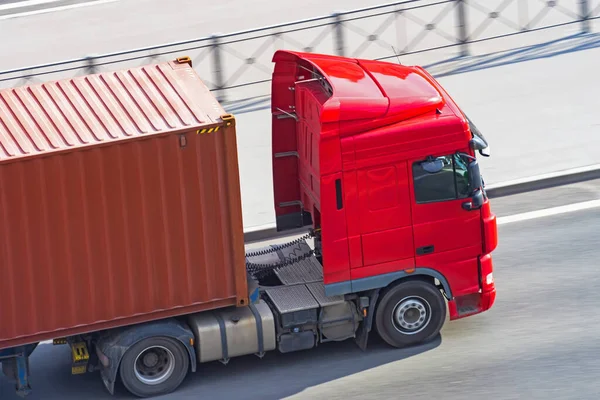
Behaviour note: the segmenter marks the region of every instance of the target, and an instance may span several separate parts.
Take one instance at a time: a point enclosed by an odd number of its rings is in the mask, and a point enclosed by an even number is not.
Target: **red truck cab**
[[[436,80],[423,68],[376,61],[279,50],[274,56],[275,66],[272,87],[272,131],[274,194],[278,230],[284,230],[312,224],[317,233],[316,249],[322,258],[325,289],[328,296],[359,293],[388,287],[399,280],[419,278],[433,283],[441,289],[448,302],[451,320],[486,311],[494,304],[495,294],[491,253],[497,245],[496,217],[491,210],[476,158],[477,151],[486,156],[487,141]]]

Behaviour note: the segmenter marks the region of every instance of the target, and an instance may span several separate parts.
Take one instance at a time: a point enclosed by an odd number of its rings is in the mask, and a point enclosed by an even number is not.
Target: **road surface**
[[[471,46],[472,57],[457,61],[439,62],[457,55],[457,47],[401,58],[402,63],[426,64],[491,141],[492,157],[482,161],[486,182],[493,183],[592,164],[600,162],[599,114],[596,109],[596,94],[600,89],[600,80],[590,78],[596,76],[600,58],[600,34],[572,37],[582,28],[576,24],[553,29],[480,42]],[[26,0],[7,3],[4,11],[0,8],[0,50],[4,56],[0,60],[0,70],[135,48],[207,36],[216,32],[225,33],[330,14],[337,10],[349,10],[381,4],[382,0],[332,0],[327,2],[307,0],[299,8],[293,0],[254,0],[252,8],[244,8],[244,0],[232,0],[210,3],[188,0],[166,1],[158,0]],[[227,104],[226,108],[237,115],[244,226],[247,231],[274,224],[271,160],[271,130],[267,96],[255,100]],[[410,12],[424,23],[436,20],[436,30],[424,36],[423,45],[436,46],[447,44],[442,34],[455,33],[455,13],[440,14],[444,5]],[[560,6],[546,12],[538,25],[565,21],[564,7],[577,11],[576,4],[560,2]],[[269,94],[269,85],[253,86],[229,92],[229,98],[238,99]],[[351,22],[353,29],[360,28],[368,34],[375,32],[387,16]],[[485,22],[486,14],[468,6],[469,32],[474,33],[479,25]],[[247,56],[253,55],[262,42],[237,43],[229,47]],[[509,32],[500,19],[486,27],[482,35]],[[364,40],[346,28],[347,49],[357,49]],[[295,33],[295,38],[307,45],[319,33],[313,30]],[[225,52],[229,77],[242,61]],[[423,26],[411,22],[406,25],[406,41],[419,33]],[[511,2],[501,14],[514,21],[519,2]],[[544,2],[528,1],[531,19],[544,7]],[[270,72],[270,50],[266,49],[259,58],[264,67]],[[250,67],[243,77],[265,78],[259,69]],[[371,45],[361,56],[376,56],[377,45]],[[592,32],[600,32],[600,20],[591,23]],[[387,39],[395,39],[393,26],[386,31]],[[332,46],[332,36],[326,36],[322,41]],[[486,5],[493,9],[503,2],[497,1]],[[594,10],[600,1],[590,0]],[[210,58],[201,64],[211,66]],[[15,9],[16,3],[27,7]]]
[[[462,400],[466,398],[513,399],[597,399],[599,394],[600,350],[596,334],[600,329],[600,294],[596,289],[600,282],[597,260],[600,256],[600,208],[572,212],[574,205],[558,211],[563,213],[527,220],[528,212],[540,209],[554,210],[560,206],[600,199],[600,181],[583,183],[497,199],[492,204],[503,222],[507,216],[515,216],[512,222],[499,224],[499,246],[494,255],[498,297],[495,306],[487,313],[447,324],[439,339],[425,346],[404,350],[390,349],[375,337],[364,354],[352,342],[330,343],[313,350],[285,355],[270,353],[262,361],[253,356],[232,360],[227,367],[217,362],[201,366],[196,374],[189,376],[179,391],[163,398],[169,400],[208,398],[213,399],[252,399],[275,400],[284,398],[296,400],[423,399],[443,398],[449,400]],[[42,345],[32,357],[33,400],[110,399],[97,375],[70,376],[69,348]],[[16,399],[9,382],[0,378],[0,398],[4,400]],[[131,398],[122,387],[118,387],[117,399]]]

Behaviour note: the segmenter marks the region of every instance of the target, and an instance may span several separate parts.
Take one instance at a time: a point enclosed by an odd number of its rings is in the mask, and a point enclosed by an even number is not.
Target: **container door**
[[[435,158],[443,163],[440,171],[426,171],[422,159],[412,160],[410,168],[413,185],[411,191],[414,228],[414,249],[417,267],[432,268],[443,274],[448,280],[458,282],[455,295],[478,290],[478,274],[477,257],[481,254],[482,244],[480,210],[469,211],[463,208],[463,203],[468,202],[470,189],[468,183],[467,162],[457,155],[449,154]]]

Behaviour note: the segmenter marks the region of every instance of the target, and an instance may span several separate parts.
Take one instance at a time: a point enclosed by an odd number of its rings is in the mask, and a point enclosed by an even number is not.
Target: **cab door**
[[[409,176],[406,161],[397,164],[379,165],[357,171],[358,195],[358,213],[360,224],[362,259],[362,265],[353,265],[352,276],[356,279],[387,273],[414,267],[413,234],[409,189]]]
[[[467,166],[467,161],[457,154],[445,154],[434,158],[442,163],[443,167],[437,172],[426,171],[423,163],[426,159],[415,159],[410,162],[411,196],[413,220],[415,261],[417,267],[430,268],[442,273],[450,282],[454,282],[452,290],[454,296],[478,291],[478,258],[482,250],[481,218],[479,209],[470,210],[462,205],[469,202],[470,189]]]

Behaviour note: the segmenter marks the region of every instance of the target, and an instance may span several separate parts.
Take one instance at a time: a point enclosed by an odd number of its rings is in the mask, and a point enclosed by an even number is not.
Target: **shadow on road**
[[[270,107],[270,95],[265,95],[244,99],[227,102],[223,102],[224,107],[228,113],[237,114],[247,113],[252,112],[269,109]]]
[[[423,65],[434,77],[439,78],[469,72],[504,66],[538,59],[547,58],[600,47],[600,34],[595,33],[585,34],[580,33],[551,41],[504,51],[485,54],[476,56],[460,57],[454,57],[431,64]],[[240,114],[268,109],[270,105],[270,95],[263,96],[234,101],[224,104],[228,112],[235,114]]]
[[[201,365],[196,374],[190,376],[181,392],[183,396],[203,392],[212,399],[223,399],[246,398],[252,392],[252,398],[259,398],[263,400],[276,400],[299,393],[308,388],[349,376],[393,362],[406,361],[408,369],[409,358],[436,348],[441,345],[441,336],[426,344],[407,349],[395,349],[388,346],[375,334],[371,337],[368,349],[363,353],[352,340],[338,343],[328,343],[321,345],[316,349],[296,353],[282,354],[275,351],[268,354],[261,360],[253,356],[233,360],[226,366],[216,363]]]
[[[455,57],[445,60],[424,66],[424,67],[437,78],[469,72],[508,65],[545,58],[549,58],[557,56],[600,47],[600,34],[585,34],[580,33],[550,41],[534,45],[526,46],[515,49],[475,56],[467,57]]]
[[[442,340],[440,335],[432,341],[426,344],[406,349],[396,349],[388,346],[374,333],[370,338],[369,347],[365,352],[361,351],[352,340],[322,344],[316,349],[294,353],[282,354],[275,351],[266,354],[262,360],[254,356],[234,358],[226,365],[216,362],[198,365],[197,373],[190,373],[182,385],[175,393],[159,398],[172,400],[205,398],[226,400],[248,398],[267,400],[276,400],[299,393],[308,388],[349,376],[393,362],[406,361],[406,369],[410,366],[410,358],[436,348],[441,345]],[[32,381],[33,391],[27,400],[72,400],[84,398],[102,399],[134,399],[119,382],[116,386],[115,396],[111,396],[104,388],[98,373],[75,376],[70,375],[69,355],[66,346],[54,347],[50,345],[42,345],[34,355],[32,362]],[[19,399],[13,391],[14,386],[0,373],[0,399],[6,400]]]

